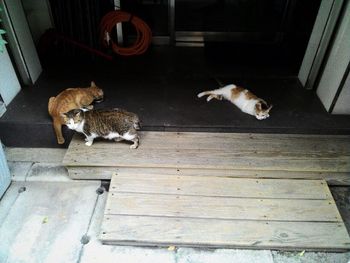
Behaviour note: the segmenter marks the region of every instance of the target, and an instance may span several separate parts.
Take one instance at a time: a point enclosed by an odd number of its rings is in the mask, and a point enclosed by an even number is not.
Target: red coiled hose
[[[125,56],[130,56],[143,54],[148,48],[151,42],[152,38],[152,33],[148,25],[142,20],[136,16],[134,16],[129,13],[122,11],[112,11],[106,14],[102,19],[100,25],[100,39],[102,44],[106,47],[110,45],[115,53]],[[128,47],[121,47],[116,44],[111,38],[109,42],[106,39],[106,32],[110,37],[112,29],[115,29],[117,23],[121,22],[131,22],[134,26],[137,33],[137,37],[135,41],[132,46]]]

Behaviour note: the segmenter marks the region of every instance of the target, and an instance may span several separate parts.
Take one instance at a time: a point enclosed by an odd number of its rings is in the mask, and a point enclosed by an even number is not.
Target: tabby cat
[[[55,97],[50,97],[48,104],[48,111],[53,120],[53,125],[57,140],[58,144],[64,144],[65,140],[62,134],[61,126],[65,124],[65,123],[61,115],[73,109],[84,109],[89,110],[93,109],[92,101],[102,101],[104,95],[102,89],[98,88],[92,80],[90,87],[84,88],[69,88],[63,91]]]
[[[132,149],[136,149],[139,144],[139,137],[136,130],[140,129],[140,122],[138,116],[135,114],[122,109],[114,108],[116,109],[105,109],[93,110],[84,112],[83,110],[79,109],[72,110],[66,113],[62,114],[62,116],[68,128],[84,134],[87,146],[91,146],[95,138],[113,139],[117,141],[125,140],[134,142],[130,147]]]
[[[224,99],[228,100],[235,105],[242,111],[248,114],[255,116],[259,120],[265,119],[269,117],[269,113],[272,107],[272,105],[269,106],[264,100],[258,97],[248,90],[241,87],[231,84],[215,90],[211,90],[202,92],[197,95],[200,99],[203,95],[204,96],[208,95],[207,99],[208,103],[213,98],[220,100]]]

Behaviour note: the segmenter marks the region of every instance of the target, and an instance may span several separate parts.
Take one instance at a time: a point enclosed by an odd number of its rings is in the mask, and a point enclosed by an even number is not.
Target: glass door
[[[212,41],[257,42],[270,42],[279,41],[288,22],[288,14],[292,12],[293,6],[289,0],[263,0],[265,1],[257,0],[175,0],[175,32],[176,42],[181,42],[186,43],[194,42],[198,43]]]

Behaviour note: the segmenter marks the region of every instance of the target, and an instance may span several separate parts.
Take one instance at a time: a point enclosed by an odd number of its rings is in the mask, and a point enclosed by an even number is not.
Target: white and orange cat
[[[255,116],[259,120],[265,119],[269,117],[269,113],[272,107],[272,105],[269,106],[264,100],[258,97],[248,90],[238,86],[231,84],[221,88],[213,90],[205,91],[198,94],[198,98],[208,95],[207,99],[208,103],[213,98],[220,100],[224,99],[228,100],[235,105],[242,111],[248,114]]]

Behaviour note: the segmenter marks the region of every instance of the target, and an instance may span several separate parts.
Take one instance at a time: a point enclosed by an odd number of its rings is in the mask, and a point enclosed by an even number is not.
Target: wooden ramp
[[[167,246],[216,247],[270,249],[307,250],[325,250],[330,251],[345,250],[350,248],[350,239],[325,180],[265,179],[249,179],[199,176],[145,175],[139,174],[135,175],[119,173],[113,176],[102,225],[100,238],[104,244],[114,244],[152,246]]]
[[[328,184],[339,185],[350,185],[350,136],[310,135],[264,134],[214,133],[172,132],[141,132],[140,149],[130,150],[127,143],[117,143],[110,141],[97,141],[90,147],[85,146],[83,136],[76,135],[73,139],[62,162],[67,168],[70,176],[75,179],[110,179],[113,172],[121,172],[133,174],[155,174],[210,176],[268,178],[326,179]]]
[[[174,245],[183,246],[267,248],[310,250],[340,250],[349,249],[350,243],[349,237],[329,190],[327,184],[350,185],[350,136],[294,135],[214,133],[142,132],[140,147],[136,150],[129,149],[128,143],[117,143],[109,141],[97,141],[90,147],[85,146],[82,136],[74,136],[63,161],[73,179],[112,179],[100,236],[103,243],[116,244],[163,246]]]

